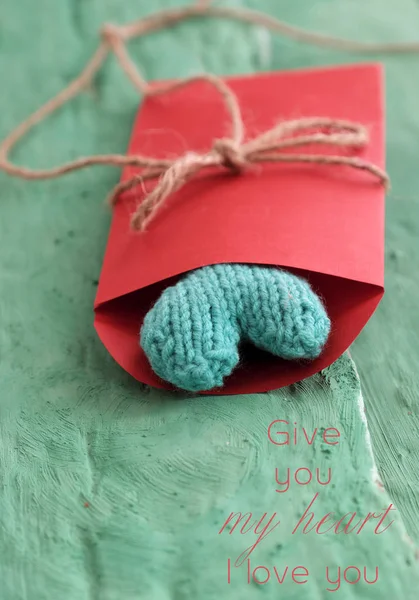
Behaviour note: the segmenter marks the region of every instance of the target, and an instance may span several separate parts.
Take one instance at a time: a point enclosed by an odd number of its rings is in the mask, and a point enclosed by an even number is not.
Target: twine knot
[[[224,138],[222,139],[218,139],[214,141],[212,148],[213,153],[220,159],[220,165],[230,170],[235,173],[241,173],[248,163],[248,161],[241,145],[231,139]]]

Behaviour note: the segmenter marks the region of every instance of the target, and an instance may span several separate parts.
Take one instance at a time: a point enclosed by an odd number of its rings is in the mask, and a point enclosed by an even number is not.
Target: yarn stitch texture
[[[230,375],[239,362],[239,341],[250,341],[256,346],[284,359],[314,359],[320,355],[330,333],[330,321],[321,300],[304,279],[277,268],[237,264],[220,264],[204,267],[189,273],[173,286],[166,289],[145,317],[140,336],[140,343],[153,369],[158,376],[179,388],[195,392],[209,390],[223,385],[224,378]]]

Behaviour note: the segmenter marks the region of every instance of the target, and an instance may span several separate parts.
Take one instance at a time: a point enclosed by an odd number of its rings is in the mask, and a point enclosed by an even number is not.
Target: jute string
[[[384,184],[388,183],[388,175],[377,166],[357,157],[341,155],[286,153],[286,149],[323,145],[341,149],[361,148],[369,142],[367,132],[363,125],[324,117],[299,119],[280,123],[251,140],[245,141],[245,132],[239,104],[232,90],[219,76],[207,74],[182,79],[167,85],[156,85],[146,81],[129,56],[126,45],[129,40],[179,23],[188,19],[200,17],[226,18],[262,26],[288,37],[299,41],[340,50],[365,53],[419,53],[419,42],[374,44],[346,40],[304,30],[259,12],[247,9],[211,6],[211,0],[199,0],[190,6],[158,12],[135,22],[120,26],[104,25],[99,46],[80,74],[64,89],[15,128],[0,145],[0,169],[13,176],[29,180],[52,179],[73,171],[95,165],[106,165],[120,167],[132,166],[140,169],[139,173],[116,186],[109,196],[109,203],[114,204],[122,192],[141,184],[147,179],[159,179],[156,187],[144,199],[132,216],[132,228],[139,230],[145,229],[167,197],[176,191],[201,170],[211,167],[223,167],[239,173],[251,164],[269,162],[314,163],[320,165],[345,165],[368,172]],[[30,130],[79,94],[90,85],[110,52],[114,54],[123,70],[138,92],[144,96],[152,96],[166,93],[199,80],[208,82],[219,92],[231,120],[231,136],[214,142],[212,148],[205,154],[190,152],[175,160],[165,160],[139,155],[106,154],[82,157],[53,168],[36,170],[14,164],[8,157],[14,147]]]

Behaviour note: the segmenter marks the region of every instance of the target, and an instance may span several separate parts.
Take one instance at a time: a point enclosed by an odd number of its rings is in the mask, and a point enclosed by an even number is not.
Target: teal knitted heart
[[[240,340],[250,341],[256,346],[285,359],[314,359],[320,354],[329,334],[330,322],[322,302],[304,279],[277,268],[237,264],[220,264],[205,267],[189,273],[175,285],[167,288],[146,316],[141,331],[140,343],[154,371],[163,379],[182,389],[193,391],[203,391],[222,386],[224,378],[230,374],[239,362],[238,344]]]

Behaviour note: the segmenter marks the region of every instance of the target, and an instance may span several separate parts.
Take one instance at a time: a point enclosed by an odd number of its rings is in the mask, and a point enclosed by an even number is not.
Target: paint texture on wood
[[[383,534],[373,532],[378,522],[367,524],[362,532],[336,535],[302,531],[305,522],[291,534],[316,494],[313,523],[333,511],[336,521],[348,513],[357,512],[353,526],[371,512],[379,514],[392,503],[377,479],[368,437],[358,379],[352,361],[345,356],[324,372],[297,385],[272,393],[234,397],[194,397],[144,390],[121,397],[118,385],[111,382],[103,386],[100,400],[92,398],[87,389],[73,405],[65,398],[45,401],[41,412],[37,406],[29,407],[1,423],[2,450],[7,462],[3,483],[5,492],[0,519],[2,534],[2,582],[8,598],[24,598],[24,587],[30,584],[32,598],[134,598],[138,599],[253,598],[258,583],[247,583],[247,565],[232,569],[230,586],[227,582],[227,559],[234,561],[257,540],[256,534],[239,532],[244,520],[234,529],[235,520],[219,535],[230,513],[251,512],[256,523],[267,513],[263,526],[272,517],[271,527],[280,522],[249,555],[251,568],[263,565],[281,574],[301,564],[310,571],[304,589],[287,576],[281,585],[273,579],[262,587],[266,598],[277,598],[279,593],[297,599],[302,589],[309,600],[338,587],[340,598],[414,599],[419,581],[414,547],[406,535],[400,515],[393,511],[380,529],[395,521]],[[373,585],[345,583],[342,571],[349,566],[365,567],[371,581],[378,566],[378,581]],[[272,440],[284,441],[274,432],[298,430],[297,445],[277,446],[268,439],[269,424],[276,419],[285,419],[291,426],[278,423],[270,428]],[[310,469],[315,477],[309,485],[300,485],[291,477],[301,466]],[[337,446],[325,443],[322,433],[331,426],[340,432]],[[63,381],[51,379],[49,390],[58,396]],[[331,582],[336,580],[339,566],[342,570],[340,585],[326,581],[326,566]],[[291,473],[289,491],[284,491],[288,467]],[[307,481],[307,472],[299,472],[300,482]],[[260,569],[256,577],[266,578]]]
[[[291,520],[311,495],[307,492],[274,493],[271,471],[279,463],[328,466],[327,454],[319,447],[299,453],[280,453],[266,441],[265,426],[274,418],[288,417],[307,427],[323,424],[342,429],[342,446],[331,451],[337,487],[322,495],[322,510],[355,510],[372,510],[391,501],[370,479],[372,464],[366,445],[365,428],[356,409],[359,389],[351,364],[344,359],[326,379],[320,376],[293,389],[267,395],[199,400],[147,392],[117,367],[97,339],[92,326],[92,306],[111,217],[101,203],[119,175],[105,168],[55,181],[30,184],[0,176],[0,287],[0,596],[2,600],[171,598],[203,597],[195,584],[229,599],[217,570],[226,568],[226,554],[244,548],[236,538],[216,535],[226,510],[273,510],[274,503]],[[419,419],[417,276],[419,221],[417,150],[419,137],[417,57],[386,58],[388,165],[393,184],[387,207],[387,296],[352,351],[361,375],[378,468],[398,510],[394,526],[377,538],[366,535],[326,544],[320,536],[310,539],[268,538],[258,553],[258,562],[282,566],[285,555],[310,565],[321,576],[319,559],[381,565],[383,587],[342,586],[341,598],[415,598],[418,587],[414,550],[405,538],[400,517],[404,518],[409,534],[418,541]],[[31,0],[2,0],[0,7],[1,136],[71,79],[96,45],[96,32],[103,21],[126,22],[149,12],[150,2],[106,0],[38,0],[35,10]],[[207,70],[225,74],[355,61],[354,56],[317,49],[267,35],[264,31],[227,23],[193,24],[131,44],[135,56],[141,57],[147,75],[160,79]],[[82,154],[125,150],[139,99],[111,61],[90,90],[33,135],[17,155],[18,161],[41,167]],[[307,9],[307,1],[253,0],[246,3],[300,25],[366,40],[416,39],[419,7],[413,0],[335,2],[320,0]],[[278,588],[237,583],[239,598],[278,594]],[[286,584],[287,598],[300,598],[302,586]],[[311,586],[312,598],[323,598],[322,589]],[[154,1],[152,9],[180,3]],[[192,576],[199,567],[202,579]]]

